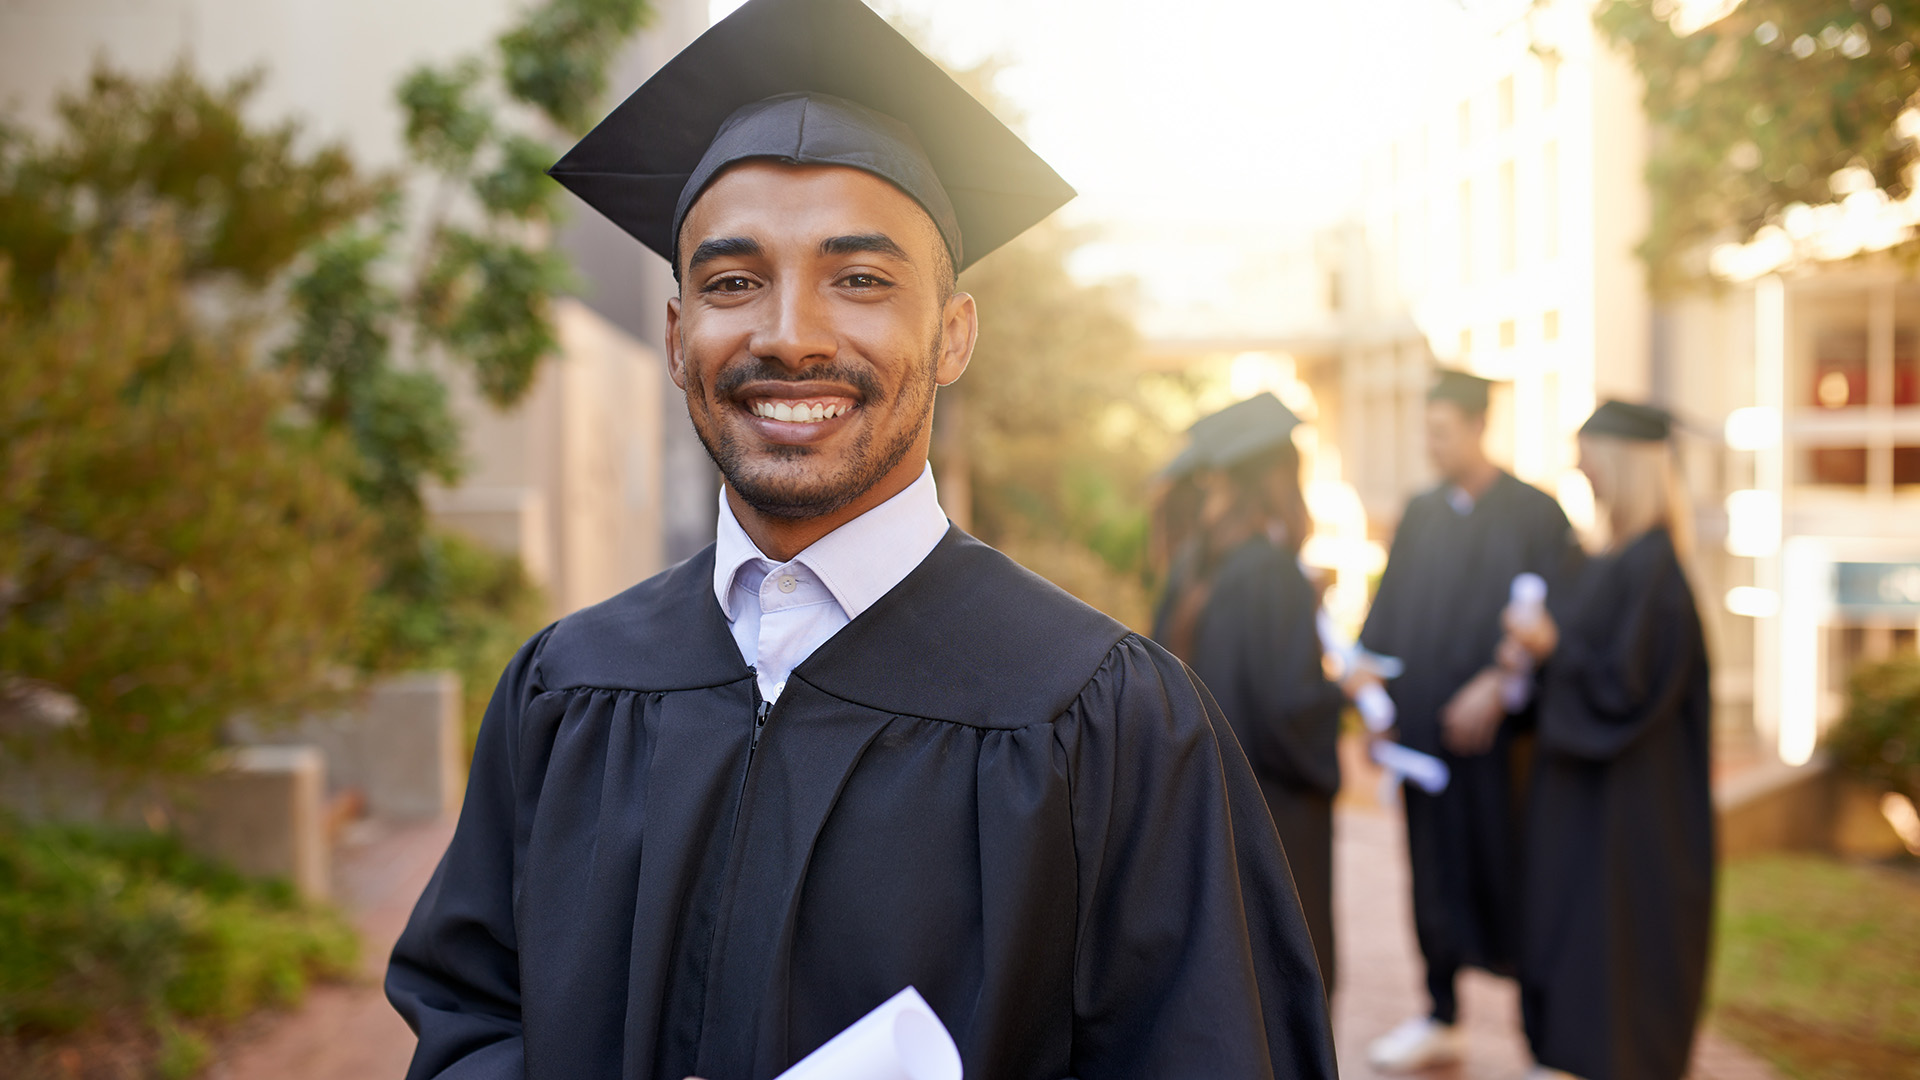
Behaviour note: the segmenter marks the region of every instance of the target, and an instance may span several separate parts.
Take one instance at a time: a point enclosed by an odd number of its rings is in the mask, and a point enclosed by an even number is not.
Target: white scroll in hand
[[[1450,782],[1450,769],[1443,760],[1397,743],[1377,738],[1371,743],[1370,756],[1392,776],[1402,777],[1429,795],[1437,795],[1444,791]]]
[[[775,1080],[962,1080],[962,1065],[958,1050],[945,1026],[915,989],[908,986],[784,1072]]]

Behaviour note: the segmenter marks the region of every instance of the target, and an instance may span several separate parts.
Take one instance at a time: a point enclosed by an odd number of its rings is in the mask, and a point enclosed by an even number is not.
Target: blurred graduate
[[[1462,1052],[1455,981],[1463,965],[1511,976],[1515,972],[1520,885],[1519,792],[1514,770],[1524,768],[1526,712],[1510,716],[1503,698],[1504,675],[1494,658],[1513,581],[1524,572],[1542,576],[1552,589],[1578,559],[1569,523],[1555,500],[1491,463],[1484,448],[1490,381],[1459,371],[1442,370],[1429,391],[1426,413],[1427,452],[1441,482],[1410,500],[1397,527],[1377,594],[1360,636],[1366,649],[1403,660],[1405,673],[1387,684],[1398,715],[1397,741],[1447,762],[1452,780],[1438,796],[1404,785],[1416,935],[1425,963],[1431,1008],[1375,1041],[1368,1052],[1376,1068],[1408,1070],[1457,1061]],[[1346,678],[1350,696],[1374,676],[1362,667]]]
[[[1177,659],[948,524],[926,463],[937,387],[959,379],[976,341],[976,309],[954,275],[1060,206],[1073,193],[1036,154],[859,0],[752,0],[674,58],[555,166],[554,177],[672,263],[680,288],[668,304],[667,356],[694,426],[724,478],[715,543],[689,561],[539,633],[508,666],[483,723],[457,832],[391,958],[387,994],[420,1038],[410,1077],[768,1080],[906,986],[916,987],[955,1038],[967,1075],[996,1080],[1333,1077],[1324,991],[1280,842],[1232,728]]]
[[[1220,705],[1247,755],[1285,847],[1325,983],[1331,993],[1335,975],[1332,915],[1332,803],[1340,782],[1337,743],[1344,700],[1340,687],[1324,677],[1316,619],[1320,597],[1298,562],[1310,525],[1300,482],[1300,458],[1291,437],[1299,418],[1268,392],[1233,405],[1195,424],[1186,456],[1204,494],[1192,543],[1160,609],[1153,636],[1192,667]]]
[[[1549,616],[1534,621],[1510,619],[1501,662],[1515,669],[1541,668],[1537,752],[1527,818],[1525,937],[1521,953],[1522,1000],[1529,1038],[1543,1076],[1575,1076],[1590,1080],[1677,1080],[1686,1073],[1706,974],[1713,900],[1714,839],[1710,781],[1711,714],[1708,660],[1694,598],[1682,565],[1688,551],[1691,517],[1675,465],[1668,414],[1650,407],[1610,400],[1579,431],[1580,463],[1608,523],[1606,551],[1587,565],[1575,586],[1549,599]]]

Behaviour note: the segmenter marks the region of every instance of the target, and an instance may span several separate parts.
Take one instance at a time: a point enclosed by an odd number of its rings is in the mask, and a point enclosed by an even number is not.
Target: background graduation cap
[[[737,111],[781,94],[828,94],[883,115],[877,125],[829,100],[819,109],[756,110],[728,131],[727,162],[758,156],[860,168],[890,180],[927,207],[954,252],[956,273],[1019,234],[1071,199],[1075,192],[1009,128],[860,0],[752,0],[681,51],[557,162],[549,174],[651,249],[673,262],[677,218],[718,166],[701,167],[723,126]],[[926,191],[917,157],[923,154],[940,191]],[[912,134],[905,142],[883,119],[902,123]],[[937,203],[944,197],[952,207],[946,223]]]
[[[1674,422],[1671,413],[1658,407],[1616,400],[1608,400],[1599,406],[1579,430],[1579,434],[1612,437],[1631,441],[1652,442],[1666,441],[1672,433]]]
[[[1483,414],[1488,408],[1492,381],[1461,370],[1444,368],[1438,368],[1427,396],[1428,401],[1449,401],[1470,414]]]
[[[1196,422],[1189,430],[1191,440],[1188,450],[1196,460],[1196,464],[1217,468],[1225,468],[1254,455],[1283,444],[1290,444],[1293,431],[1302,421],[1271,392],[1265,392],[1227,407]]]

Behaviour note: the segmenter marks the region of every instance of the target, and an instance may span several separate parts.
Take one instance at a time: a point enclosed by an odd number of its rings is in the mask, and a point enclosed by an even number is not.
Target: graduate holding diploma
[[[669,62],[553,167],[552,176],[671,263],[680,286],[667,305],[666,357],[693,424],[724,479],[715,543],[690,560],[538,633],[508,666],[483,722],[457,832],[393,953],[386,991],[419,1038],[409,1077],[469,1080],[771,1080],[911,985],[977,1080],[1254,1080],[1335,1075],[1327,1011],[1308,931],[1262,792],[1225,718],[1178,659],[953,527],[941,512],[927,459],[937,388],[961,377],[978,333],[975,306],[954,275],[1064,204],[1073,191],[1005,126],[859,0],[751,0]]]
[[[1580,431],[1580,464],[1610,525],[1608,549],[1588,565],[1569,596],[1548,599],[1549,613],[1533,620],[1509,617],[1501,662],[1511,670],[1542,664],[1537,753],[1528,813],[1525,937],[1521,954],[1522,1007],[1541,1076],[1602,1080],[1679,1080],[1687,1070],[1708,960],[1714,876],[1713,812],[1711,799],[1709,670],[1701,626],[1681,560],[1688,547],[1690,517],[1673,462],[1668,415],[1651,407],[1611,401],[1602,405]]]
[[[1505,674],[1495,662],[1502,616],[1518,574],[1538,573],[1553,590],[1577,553],[1567,519],[1555,500],[1491,463],[1484,448],[1490,382],[1461,371],[1440,371],[1427,397],[1427,452],[1441,483],[1410,500],[1394,533],[1387,564],[1359,640],[1367,650],[1401,659],[1405,672],[1385,685],[1396,706],[1398,742],[1443,761],[1450,775],[1446,788],[1434,795],[1408,784],[1404,789],[1416,937],[1425,962],[1430,1009],[1376,1040],[1368,1049],[1372,1065],[1386,1071],[1405,1071],[1457,1061],[1462,1051],[1455,986],[1460,967],[1471,965],[1506,976],[1514,973],[1520,910],[1519,823],[1515,760],[1524,758],[1527,714],[1509,716],[1504,701]],[[1378,679],[1362,668],[1344,678],[1345,690],[1356,700]]]

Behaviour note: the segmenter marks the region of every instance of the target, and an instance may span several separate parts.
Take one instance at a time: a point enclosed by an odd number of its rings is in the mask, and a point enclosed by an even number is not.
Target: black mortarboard
[[[751,157],[850,166],[883,177],[920,202],[939,227],[959,271],[1027,229],[1073,197],[1074,191],[1011,130],[860,0],[752,0],[682,50],[557,162],[549,174],[654,251],[674,262],[679,222],[706,185],[725,166]]]
[[[1234,404],[1199,420],[1189,429],[1191,450],[1202,465],[1218,468],[1225,468],[1261,452],[1291,441],[1291,433],[1302,421],[1269,391]]]
[[[1469,414],[1482,414],[1488,409],[1491,381],[1457,369],[1439,368],[1427,396],[1428,401],[1445,401],[1453,403]]]
[[[1659,442],[1669,438],[1673,422],[1671,414],[1658,407],[1615,400],[1608,400],[1599,406],[1579,430],[1579,435],[1597,435],[1644,442]]]

